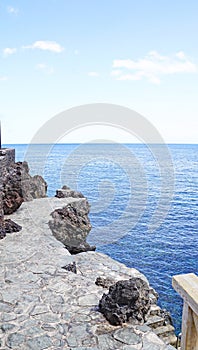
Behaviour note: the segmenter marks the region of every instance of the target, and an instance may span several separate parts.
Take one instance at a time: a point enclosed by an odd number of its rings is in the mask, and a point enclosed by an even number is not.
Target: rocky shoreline
[[[22,197],[20,207],[8,217],[3,210],[2,200],[0,200],[0,227],[4,230],[6,220],[11,220],[21,228],[20,232],[8,233],[0,241],[0,349],[40,350],[44,349],[105,350],[168,350],[175,349],[169,344],[175,344],[176,338],[169,314],[157,307],[157,294],[150,286],[145,276],[135,269],[129,268],[105,255],[98,252],[85,241],[91,227],[88,216],[89,210],[89,204],[84,196],[67,188],[57,191],[57,196],[53,198],[45,197],[46,185],[42,178],[36,178],[37,183],[31,186],[32,178],[28,176],[29,171],[25,171],[26,177],[25,186],[27,194],[31,187],[31,202]],[[0,189],[1,198],[5,198],[4,191],[6,184],[2,180]],[[12,169],[17,167],[25,169],[23,163],[12,164]],[[1,173],[3,180],[9,171]],[[11,189],[16,191],[16,184]],[[36,200],[35,198],[32,193],[36,193]]]

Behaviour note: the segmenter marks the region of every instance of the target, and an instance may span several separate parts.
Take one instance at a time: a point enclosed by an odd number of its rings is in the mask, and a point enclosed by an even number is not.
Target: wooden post
[[[184,302],[183,306],[182,327],[181,350],[198,350],[198,277],[193,273],[189,273],[191,274],[187,274],[174,276],[172,281],[173,287],[180,295],[183,298]]]

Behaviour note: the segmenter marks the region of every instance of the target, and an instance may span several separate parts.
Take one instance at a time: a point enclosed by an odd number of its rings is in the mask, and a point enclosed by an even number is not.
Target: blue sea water
[[[88,199],[91,205],[90,217],[93,228],[89,238],[91,243],[96,243],[98,250],[127,265],[136,268],[146,275],[150,283],[159,293],[159,305],[171,312],[177,333],[180,331],[181,323],[182,301],[171,286],[172,277],[177,274],[194,272],[198,275],[198,225],[197,221],[198,207],[198,145],[177,145],[172,144],[167,146],[172,159],[172,165],[165,156],[163,164],[159,164],[159,160],[153,152],[145,145],[139,144],[121,145],[117,147],[113,144],[88,144],[83,146],[76,144],[58,144],[54,145],[9,145],[16,148],[16,157],[18,161],[28,160],[32,174],[38,173],[44,177],[48,184],[48,196],[54,196],[55,190],[65,184],[82,192]],[[149,229],[149,222],[154,214],[162,195],[164,200],[158,220],[162,220],[162,224],[152,232]],[[167,184],[167,189],[163,193],[163,178]],[[165,215],[169,197],[170,198],[169,212]],[[171,199],[171,185],[174,186]]]

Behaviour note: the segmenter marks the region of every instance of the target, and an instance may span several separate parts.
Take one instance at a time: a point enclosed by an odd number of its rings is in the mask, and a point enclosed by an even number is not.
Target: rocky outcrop
[[[42,177],[37,175],[33,177],[30,176],[27,162],[18,162],[11,164],[7,167],[3,169],[2,174],[2,190],[3,210],[5,215],[9,215],[16,211],[21,205],[23,201],[34,200],[32,199],[46,197],[47,184]]]
[[[56,194],[55,197],[60,198],[85,198],[85,197],[81,192],[75,191],[69,188],[69,187],[65,185],[60,189],[56,190]]]
[[[139,278],[132,278],[128,280],[119,281],[114,285],[110,286],[108,294],[103,294],[102,298],[99,304],[99,308],[109,322],[113,325],[121,325],[124,323],[128,322],[134,325],[137,324],[142,324],[146,321],[146,317],[148,316],[150,308],[149,287],[146,282]]]
[[[78,254],[78,253],[96,249],[95,247],[91,247],[86,241],[87,236],[91,229],[91,224],[88,215],[90,207],[89,202],[85,199],[79,199],[69,204],[63,208],[57,209],[51,213],[52,218],[49,222],[49,226],[52,231],[54,236],[60,241],[64,244],[71,254]]]
[[[17,225],[17,224],[10,220],[4,220],[4,215],[9,215],[15,212],[21,205],[25,201],[34,200],[32,199],[37,198],[46,197],[47,185],[43,178],[37,175],[33,177],[30,176],[27,162],[19,162],[15,163],[15,149],[1,149],[0,152],[0,240],[6,236],[6,233],[18,232],[21,230],[21,226]]]
[[[20,163],[16,163],[20,165],[21,169],[21,180],[22,194],[24,201],[30,201],[34,199],[47,197],[46,196],[47,188],[47,184],[44,179],[40,175],[36,175],[32,177],[29,173],[29,167],[27,162],[24,162]]]
[[[6,235],[4,224],[4,215],[3,208],[2,195],[1,188],[0,191],[0,239],[3,239]]]

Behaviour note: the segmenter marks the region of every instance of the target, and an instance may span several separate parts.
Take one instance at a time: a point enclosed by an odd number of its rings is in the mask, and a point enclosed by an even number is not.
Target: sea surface
[[[89,237],[89,242],[97,245],[97,250],[106,254],[130,267],[134,267],[146,275],[151,285],[159,294],[159,305],[171,312],[177,333],[180,333],[181,323],[182,300],[172,287],[172,277],[178,274],[194,272],[198,275],[198,145],[171,144],[162,149],[156,144],[156,149],[142,144],[128,144],[124,145],[110,144],[88,144],[84,145],[74,144],[39,145],[8,145],[15,148],[17,161],[28,160],[31,174],[41,174],[48,183],[48,196],[54,196],[57,188],[67,185],[82,192],[88,199],[91,205],[90,219],[93,227]]]

